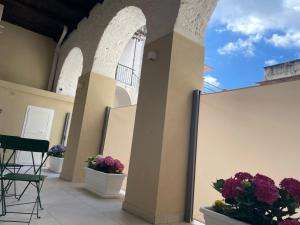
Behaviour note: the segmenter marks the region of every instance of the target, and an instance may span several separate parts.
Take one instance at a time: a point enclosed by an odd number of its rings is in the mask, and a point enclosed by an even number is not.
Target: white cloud
[[[271,38],[267,39],[267,42],[272,44],[276,47],[280,47],[287,48],[295,47],[300,48],[300,31],[298,32],[289,32],[283,35],[275,34],[272,35]]]
[[[220,0],[213,17],[212,23],[217,23],[222,25],[221,29],[223,27],[229,31],[241,34],[246,36],[261,35],[266,42],[275,46],[276,47],[300,47],[300,0],[250,0]]]
[[[218,53],[221,55],[225,55],[232,54],[240,52],[246,56],[252,56],[256,55],[254,53],[255,48],[254,43],[258,42],[261,40],[261,36],[260,35],[256,35],[254,36],[250,36],[250,37],[246,39],[242,39],[240,38],[235,42],[230,42],[225,45],[221,48],[218,49]]]
[[[300,1],[298,0],[285,0],[284,2],[284,6],[289,9],[295,10],[296,11],[300,11]]]
[[[232,23],[228,23],[226,27],[228,31],[229,30],[235,32],[237,32],[248,35],[256,34],[260,34],[264,32],[266,25],[266,21],[265,21],[258,17],[254,16],[250,16],[246,18],[240,18],[230,22]]]
[[[217,78],[214,77],[210,75],[206,75],[204,78],[204,81],[217,87],[221,86],[220,85],[220,83]]]
[[[274,59],[269,59],[271,60],[266,60],[265,63],[266,66],[270,66],[273,65],[278,64],[278,61]]]

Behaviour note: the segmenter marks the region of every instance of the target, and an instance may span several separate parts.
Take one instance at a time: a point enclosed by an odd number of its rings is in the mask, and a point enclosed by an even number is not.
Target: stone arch
[[[70,34],[63,44],[61,50],[57,70],[59,72],[69,51],[74,47],[78,47],[81,49],[84,56],[83,69],[82,74],[90,73],[93,70],[98,71],[98,66],[94,66],[94,61],[98,54],[95,54],[104,33],[106,29],[115,16],[123,9],[130,7],[139,8],[144,15],[147,21],[147,42],[149,43],[162,37],[176,30],[176,32],[182,35],[198,42],[202,42],[204,30],[208,20],[218,0],[144,0],[119,0],[115,1],[105,1],[101,4],[97,4],[90,13],[89,17],[84,19],[78,24],[78,28]],[[112,69],[109,69],[109,73],[112,74]],[[99,74],[102,75],[109,75],[107,74]]]
[[[60,74],[58,80],[56,90],[57,93],[74,97],[76,93],[77,84],[78,82],[78,78],[81,76],[83,67],[83,55],[81,49],[77,47],[74,47],[68,54],[62,66]]]
[[[114,78],[117,65],[121,56],[129,41],[133,36],[137,30],[146,25],[146,19],[141,9],[134,6],[129,6],[119,11],[115,16],[110,22],[106,28],[101,38],[95,54],[92,70],[92,72],[112,78]]]

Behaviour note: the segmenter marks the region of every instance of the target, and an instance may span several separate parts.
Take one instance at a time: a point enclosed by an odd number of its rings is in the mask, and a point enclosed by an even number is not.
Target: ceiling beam
[[[5,6],[3,14],[3,20],[7,21],[38,33],[57,39],[63,27],[63,22],[46,16],[38,11],[35,10],[29,7],[27,7],[14,0],[0,0],[0,3],[4,3]]]
[[[29,7],[40,12],[41,13],[46,15],[49,17],[53,18],[57,18],[62,21],[67,25],[73,25],[78,23],[88,12],[84,11],[84,9],[77,8],[71,5],[68,5],[61,1],[57,0],[40,0],[36,1],[28,0],[14,0],[27,7]]]
[[[3,20],[10,22],[14,24],[49,37],[55,38],[56,42],[59,38],[62,31],[64,25],[68,26],[68,33],[69,33],[76,29],[78,24],[84,17],[88,17],[91,10],[97,3],[103,3],[104,0],[0,0],[0,3],[4,5]]]

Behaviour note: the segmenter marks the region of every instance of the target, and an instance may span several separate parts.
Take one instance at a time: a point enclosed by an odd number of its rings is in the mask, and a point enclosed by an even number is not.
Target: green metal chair
[[[1,188],[2,211],[2,215],[4,216],[11,213],[20,214],[30,215],[29,221],[7,220],[0,220],[0,221],[5,222],[13,222],[26,223],[30,224],[33,215],[37,215],[37,218],[39,218],[39,208],[43,209],[42,208],[41,200],[40,196],[41,188],[46,177],[41,174],[42,167],[46,160],[45,155],[47,156],[49,146],[49,142],[44,140],[38,140],[22,138],[10,136],[6,136],[6,144],[4,144],[3,151],[1,171]],[[22,196],[29,186],[32,185],[34,186],[37,192],[37,196],[35,201],[31,202],[12,204],[10,205],[6,204],[6,191],[5,187],[4,182],[28,182],[24,190],[21,195]],[[12,172],[4,174],[4,172],[12,159],[15,157],[17,151],[25,151],[31,153],[33,169],[32,173],[14,173]],[[11,212],[7,210],[9,207],[16,206],[20,206],[26,204],[33,204],[32,212]],[[34,153],[41,153],[40,162],[36,162],[34,157]],[[7,159],[5,163],[3,163],[5,158]],[[36,208],[36,213],[34,212]],[[8,156],[6,155],[8,152]]]
[[[4,202],[3,197],[5,193],[3,192],[5,191],[3,178],[3,174],[2,169],[3,163],[2,163],[4,158],[3,156],[3,152],[2,155],[0,151],[0,180],[1,182],[0,187],[1,195],[0,199],[1,205],[1,212],[0,216],[3,216],[4,214],[5,203]],[[6,146],[7,137],[6,136],[0,135],[0,149],[4,149]]]
[[[5,163],[5,158],[2,158],[1,155],[1,150],[0,153],[0,168],[4,167],[5,164],[5,171],[6,169],[8,173],[9,172],[19,173],[19,172],[23,166],[24,165],[18,164],[16,162],[16,158],[14,155],[13,160],[15,162],[11,163]],[[8,192],[13,183],[14,189],[14,193],[10,195],[13,196],[16,198],[17,198],[16,187],[16,182],[8,182],[4,189],[2,188],[0,188],[1,191],[4,190],[6,191],[6,195],[9,195]],[[0,136],[0,150],[3,149],[4,146],[6,146],[7,138],[9,136],[1,135]],[[2,199],[3,198],[0,198],[0,201],[3,205]],[[3,177],[3,172],[1,172],[1,176],[0,177]],[[0,187],[2,187],[1,184]],[[2,215],[1,213],[0,216]],[[3,209],[3,206],[2,207]]]

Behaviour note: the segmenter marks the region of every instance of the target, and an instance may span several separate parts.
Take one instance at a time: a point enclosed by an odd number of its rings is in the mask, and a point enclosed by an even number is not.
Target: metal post
[[[137,38],[133,38],[135,39],[135,46],[134,50],[133,63],[132,67],[131,82],[131,87],[133,84],[133,77],[134,73],[135,61],[136,55],[137,43],[138,39]]]
[[[67,131],[68,133],[70,119],[71,113],[66,113],[63,132],[61,139],[61,144],[65,146],[66,145],[67,135]]]
[[[101,134],[102,132],[100,143],[99,154],[102,155],[104,150],[106,136],[108,124],[110,112],[111,111],[111,107],[106,107],[106,109],[104,119],[102,130]]]
[[[199,112],[201,91],[199,90],[194,90],[193,93],[192,107],[191,120],[190,131],[189,148],[187,176],[186,195],[185,210],[184,221],[188,223],[192,221],[193,217],[194,197],[195,182],[196,162],[197,150],[198,128]]]

